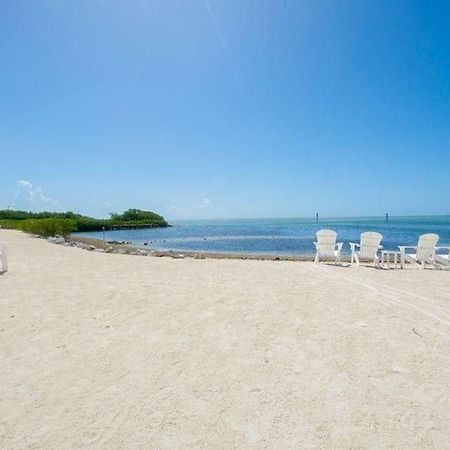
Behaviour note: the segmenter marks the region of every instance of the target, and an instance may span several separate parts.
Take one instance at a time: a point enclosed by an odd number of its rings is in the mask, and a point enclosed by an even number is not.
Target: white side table
[[[396,251],[383,250],[381,253],[381,266],[388,269],[390,268],[391,256],[396,270],[398,267],[398,263],[400,259],[400,252]]]

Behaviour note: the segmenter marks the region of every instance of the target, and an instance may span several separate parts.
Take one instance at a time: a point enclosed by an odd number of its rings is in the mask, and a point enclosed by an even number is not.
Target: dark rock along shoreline
[[[177,259],[187,258],[202,259],[230,259],[253,260],[288,261],[312,261],[313,257],[306,255],[302,256],[270,255],[239,254],[200,252],[181,252],[169,250],[163,251],[148,249],[143,249],[133,246],[130,242],[112,241],[104,241],[99,239],[70,236],[68,239],[61,236],[47,238],[47,241],[55,244],[79,248],[90,251],[105,253],[126,254],[138,256],[169,257]],[[343,258],[342,261],[345,262],[350,258]]]

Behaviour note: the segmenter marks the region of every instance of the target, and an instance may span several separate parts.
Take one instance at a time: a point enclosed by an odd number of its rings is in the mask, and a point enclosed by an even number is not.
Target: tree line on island
[[[6,209],[8,210],[0,210],[0,227],[7,229],[16,229],[45,237],[57,235],[68,236],[71,232],[80,231],[78,232],[97,231],[116,229],[141,228],[168,227],[169,225],[166,220],[162,216],[150,211],[146,211],[138,209],[129,209],[121,214],[115,213],[111,213],[109,219],[98,219],[72,212],[50,212],[46,211],[40,212],[31,212]]]

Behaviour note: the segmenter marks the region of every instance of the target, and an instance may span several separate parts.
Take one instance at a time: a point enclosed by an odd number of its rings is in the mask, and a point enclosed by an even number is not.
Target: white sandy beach
[[[17,232],[0,230],[0,240],[9,241],[10,271],[0,277],[0,449],[66,449],[89,448],[128,449],[287,449],[311,448],[344,449],[437,449],[450,448],[450,272],[427,270],[378,270],[368,267],[338,267],[295,262],[176,259],[97,253],[56,245]]]

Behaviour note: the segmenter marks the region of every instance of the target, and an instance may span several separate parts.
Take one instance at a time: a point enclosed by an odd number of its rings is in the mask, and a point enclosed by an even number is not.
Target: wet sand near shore
[[[312,261],[315,255],[304,255],[294,256],[267,254],[224,253],[210,252],[171,251],[173,250],[155,250],[150,246],[136,247],[131,244],[125,243],[118,244],[103,240],[76,236],[71,236],[70,241],[79,242],[94,246],[98,248],[105,249],[111,247],[117,250],[121,248],[131,252],[138,249],[148,251],[148,256],[163,257],[169,257],[178,258],[183,257],[199,259],[232,259],[255,260],[288,261]],[[341,262],[350,262],[350,256],[342,255]]]

